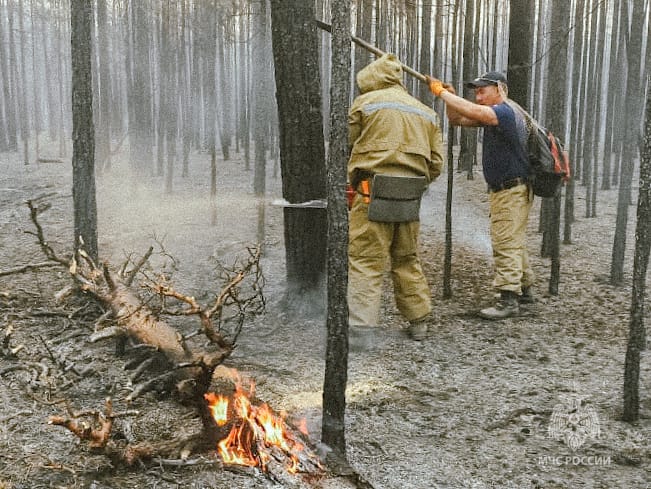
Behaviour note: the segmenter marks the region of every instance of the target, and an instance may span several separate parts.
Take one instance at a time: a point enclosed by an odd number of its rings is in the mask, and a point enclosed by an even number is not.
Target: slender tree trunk
[[[254,86],[254,116],[253,120],[255,145],[254,190],[255,195],[260,197],[266,194],[266,177],[267,155],[271,141],[271,133],[269,121],[272,110],[273,111],[269,96],[273,91],[272,53],[270,48],[271,38],[270,19],[268,13],[266,0],[261,0],[261,7],[257,20],[257,44],[254,51],[256,57],[254,61],[256,68],[256,82]]]
[[[449,123],[448,128],[447,153],[447,180],[446,203],[445,240],[445,245],[443,281],[443,299],[450,299],[453,295],[452,284],[452,206],[453,194],[454,172],[453,166],[454,158],[455,127]],[[457,18],[459,10],[459,3],[456,3],[453,12],[452,32],[451,37],[452,43],[451,61],[451,79],[455,80],[458,79],[457,51],[458,43],[456,42],[457,36]]]
[[[37,61],[36,52],[41,50],[37,47],[38,34],[38,28],[36,27],[35,20],[36,15],[34,11],[34,5],[36,0],[30,0],[30,18],[31,44],[32,92],[33,100],[32,111],[33,109],[34,145],[35,159],[38,163],[40,156],[40,140],[39,138],[42,127],[41,93],[40,92],[39,82],[42,77],[37,75],[37,70],[36,65]],[[23,37],[27,34],[23,31]]]
[[[464,12],[464,32],[463,55],[463,76],[467,79],[472,79],[476,76],[478,76],[476,58],[474,57],[475,45],[473,31],[474,4],[475,0],[466,0],[466,8]],[[473,179],[473,169],[477,162],[477,130],[473,128],[466,128],[462,127],[460,131],[461,133],[461,145],[459,159],[459,170],[467,172],[468,179]],[[464,87],[463,89],[464,97],[473,100],[473,91]]]
[[[97,10],[99,65],[98,69],[100,85],[99,99],[99,113],[96,138],[96,160],[99,172],[109,167],[111,135],[111,111],[110,102],[112,98],[111,93],[111,64],[109,46],[109,30],[107,0],[97,0]]]
[[[421,73],[428,73],[432,72],[430,67],[431,63],[431,49],[430,47],[432,34],[431,30],[432,14],[432,5],[434,0],[429,0],[423,3],[421,26],[421,43],[419,65]],[[432,106],[433,102],[433,97],[428,87],[425,83],[418,83],[418,91],[420,100],[428,106]],[[443,76],[439,74],[438,76]]]
[[[186,45],[192,46],[189,41],[188,18],[188,0],[183,0],[181,6],[182,11],[181,16],[181,48],[179,53],[181,70],[180,91],[181,89],[181,100],[180,115],[181,119],[182,169],[182,177],[189,177],[189,157],[191,149],[193,126],[192,110],[193,102],[191,80],[191,71],[192,73],[191,61],[192,57],[188,55]]]
[[[610,284],[617,285],[622,283],[624,276],[624,262],[626,243],[626,233],[628,218],[628,210],[631,200],[631,187],[634,170],[635,159],[638,155],[639,122],[642,114],[640,101],[642,92],[640,76],[642,45],[642,35],[646,19],[644,8],[645,0],[635,0],[628,7],[628,17],[631,27],[626,44],[628,65],[626,105],[626,139],[618,197],[617,213],[610,276]]]
[[[620,183],[622,166],[622,161],[625,156],[625,148],[627,143],[626,132],[627,113],[620,109],[626,105],[628,87],[627,64],[629,31],[628,16],[628,2],[620,1],[618,7],[619,22],[622,26],[619,30],[619,34],[615,41],[618,47],[617,64],[611,68],[609,75],[609,86],[618,88],[614,91],[614,97],[613,107],[618,108],[613,116],[611,131],[612,140],[610,181],[611,186],[618,187]]]
[[[326,362],[323,395],[322,441],[332,449],[330,457],[335,463],[346,464],[345,419],[348,352],[347,256],[348,244],[348,217],[345,194],[346,174],[345,170],[348,157],[348,141],[347,110],[350,93],[350,12],[347,0],[333,0],[332,39],[332,58],[330,129],[330,149],[327,170],[327,187],[328,207],[327,211],[328,233],[327,258],[327,331]]]
[[[223,24],[226,20],[222,20],[218,25],[217,70],[217,79],[220,81],[219,86],[220,110],[216,117],[221,116],[220,133],[220,141],[223,159],[230,160],[231,128],[231,114],[232,110],[231,97],[231,88],[228,84],[226,78],[225,54],[226,48],[226,37],[225,28]]]
[[[26,51],[27,47],[25,40],[24,13],[24,0],[18,0],[18,27],[20,34],[20,59],[19,63],[20,71],[20,91],[19,100],[20,100],[18,112],[21,120],[21,136],[23,144],[23,150],[24,164],[29,165],[30,116],[31,111],[28,106],[27,93],[28,88],[26,71],[27,55]]]
[[[589,43],[589,48],[584,55],[587,57],[586,65],[587,69],[585,78],[586,82],[586,99],[585,106],[586,110],[584,136],[582,147],[584,170],[582,173],[582,183],[586,186],[585,203],[585,217],[590,219],[591,215],[592,203],[593,172],[598,171],[598,167],[597,162],[593,160],[591,147],[595,144],[595,118],[596,108],[599,98],[599,89],[595,86],[596,78],[596,61],[597,57],[596,40],[596,32],[599,13],[597,9],[591,8],[590,13],[590,23],[589,30],[590,34]]]
[[[150,73],[151,58],[149,32],[151,25],[148,20],[150,11],[145,0],[139,0],[131,2],[132,28],[131,37],[132,43],[131,50],[129,99],[130,114],[129,123],[130,162],[137,178],[144,178],[152,175],[153,151],[153,140],[152,99]]]
[[[581,116],[580,118],[582,100],[581,93],[581,82],[583,74],[582,55],[583,37],[583,23],[577,20],[583,17],[584,5],[584,0],[576,0],[574,17],[575,21],[574,38],[574,44],[572,56],[571,103],[570,137],[568,144],[572,177],[567,185],[565,200],[563,243],[569,245],[572,241],[572,227],[575,217],[575,190],[580,166],[579,151],[580,144],[579,140]]]
[[[17,111],[16,100],[18,91],[16,84],[16,70],[14,46],[13,17],[13,7],[7,4],[6,11],[7,27],[4,22],[5,15],[0,23],[3,33],[1,54],[3,77],[5,81],[3,93],[5,105],[6,129],[6,145],[5,149],[8,151],[17,151],[17,133],[18,129],[17,120]]]
[[[651,96],[647,95],[646,110],[646,124],[644,138],[644,147],[640,172],[636,237],[633,276],[632,301],[629,328],[629,337],[625,361],[624,384],[624,401],[623,420],[630,422],[636,421],[639,416],[639,392],[640,352],[646,348],[646,334],[644,322],[645,316],[645,296],[646,280],[651,244]]]
[[[548,78],[549,82],[548,93],[554,93],[553,97],[547,97],[546,115],[548,121],[548,127],[554,134],[564,135],[566,131],[565,123],[566,93],[567,64],[562,62],[568,58],[568,46],[566,32],[568,28],[567,17],[565,13],[568,7],[567,0],[551,0],[550,6],[552,13],[552,35],[551,44],[553,48],[549,51],[550,61],[548,68]],[[557,295],[560,281],[560,228],[561,206],[561,193],[549,200],[549,217],[548,226],[543,235],[543,240],[548,242],[549,252],[551,259],[551,272],[548,290],[551,295]]]
[[[59,82],[58,87],[59,104],[58,121],[59,158],[64,158],[67,154],[67,140],[66,127],[68,126],[65,114],[66,112],[66,99],[67,89],[69,85],[66,81],[66,70],[63,52],[64,50],[63,32],[65,23],[59,19],[57,25],[58,29],[57,40],[57,74]]]
[[[615,106],[615,98],[618,90],[614,89],[607,90],[606,107],[606,112],[605,119],[606,123],[603,162],[602,183],[601,190],[609,190],[611,186],[613,139],[613,125],[615,114],[618,110]],[[619,38],[621,29],[623,28],[620,15],[623,2],[615,2],[612,8],[613,25],[612,26],[612,35],[609,41],[610,45],[608,64],[609,69],[616,67],[618,63],[618,59],[621,55],[621,46],[616,42]],[[610,84],[610,75],[606,81]]]
[[[70,8],[71,16],[72,91],[73,135],[73,174],[74,238],[75,249],[82,246],[93,260],[98,263],[97,215],[94,166],[94,155],[95,147],[92,103],[93,99],[92,86],[91,47],[91,27],[93,23],[92,5],[86,0],[71,0]]]

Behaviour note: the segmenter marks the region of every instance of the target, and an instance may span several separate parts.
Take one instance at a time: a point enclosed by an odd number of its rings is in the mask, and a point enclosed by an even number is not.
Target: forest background
[[[252,171],[252,192],[258,197],[265,196],[268,174],[282,175],[283,197],[293,204],[324,197],[326,150],[331,129],[331,55],[328,33],[317,34],[313,18],[330,19],[329,11],[338,11],[336,2],[199,2],[96,1],[93,5],[87,48],[92,47],[88,76],[93,132],[92,168],[100,176],[110,174],[116,163],[127,163],[130,192],[137,192],[139,183],[155,182],[161,194],[174,196],[178,180],[192,175],[192,154],[210,154],[210,196],[214,222],[217,218],[217,182],[228,176],[220,174],[218,162],[241,157],[244,171]],[[574,164],[574,177],[563,194],[563,241],[571,244],[576,185],[580,186],[584,217],[598,218],[599,194],[617,188],[617,209],[608,282],[615,286],[623,284],[629,209],[637,191],[645,189],[644,171],[639,173],[644,97],[647,92],[649,5],[642,1],[551,1],[509,2],[494,0],[470,0],[463,2],[399,2],[379,1],[352,2],[350,20],[356,34],[385,50],[395,52],[404,63],[454,83],[462,93],[462,81],[492,68],[509,72],[511,95],[566,141]],[[75,3],[26,0],[0,2],[2,17],[0,151],[20,155],[25,166],[68,160],[73,129],[74,55],[67,40],[75,37]],[[289,208],[284,215],[288,297],[296,297],[322,285],[325,263],[325,212],[307,221]],[[459,157],[453,167],[474,179],[481,134],[475,131],[448,132],[447,142]],[[540,225],[551,237],[551,247],[542,253],[558,259],[561,198],[541,206]],[[373,58],[358,47],[351,51],[349,101],[355,94],[352,74]],[[631,315],[633,358],[643,349],[643,314]],[[642,285],[633,290],[633,302],[643,305],[646,268],[642,247],[637,278]],[[308,121],[288,116],[280,103],[283,93],[299,111],[319,115]],[[441,112],[422,83],[407,78],[408,89]],[[278,39],[291,40],[293,31],[296,48],[279,47]],[[95,192],[93,186],[75,185],[77,193]],[[636,419],[638,401],[635,393],[629,415]],[[293,77],[309,81],[296,90]],[[307,39],[314,40],[318,50],[311,52]],[[294,155],[282,157],[298,141]],[[76,161],[88,170],[88,161]],[[637,189],[634,177],[641,175]]]

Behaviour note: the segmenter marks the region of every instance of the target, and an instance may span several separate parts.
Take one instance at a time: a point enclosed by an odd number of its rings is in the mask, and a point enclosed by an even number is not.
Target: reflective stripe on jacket
[[[354,181],[357,171],[398,175],[424,175],[430,182],[440,175],[443,160],[441,135],[438,115],[431,109],[410,95],[402,85],[402,69],[394,55],[389,54],[378,59],[360,71],[357,76],[357,82],[362,92],[354,101],[349,113],[349,129],[351,152],[348,168],[349,180]]]

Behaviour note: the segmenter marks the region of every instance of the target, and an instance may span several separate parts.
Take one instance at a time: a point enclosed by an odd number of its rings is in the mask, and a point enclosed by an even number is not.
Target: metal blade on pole
[[[351,35],[351,39],[354,43],[379,57],[382,56],[386,53],[378,48],[360,38]],[[412,68],[402,63],[401,62],[402,69],[407,73],[425,83],[427,83],[426,77]],[[331,26],[328,24],[318,20],[315,20],[317,27],[327,32],[331,33]]]

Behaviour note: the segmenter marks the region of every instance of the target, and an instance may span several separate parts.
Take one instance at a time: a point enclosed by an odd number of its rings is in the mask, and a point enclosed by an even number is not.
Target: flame
[[[216,395],[213,393],[204,394],[204,398],[208,401],[211,411],[213,419],[215,420],[218,426],[222,426],[227,423],[228,419],[228,415],[227,414],[228,410],[229,400],[222,395]]]
[[[316,456],[309,453],[304,445],[294,438],[285,421],[286,414],[278,415],[265,402],[257,406],[251,402],[255,386],[252,382],[247,392],[241,385],[238,378],[234,394],[230,398],[212,393],[204,395],[213,418],[220,427],[228,423],[232,424],[229,434],[217,444],[217,452],[225,463],[249,466],[259,466],[264,471],[273,458],[284,464],[287,471],[294,474],[300,471],[301,465],[299,455],[302,451],[312,461],[313,465],[320,468],[321,466]],[[284,455],[279,458],[279,450]]]
[[[249,449],[250,443],[250,437],[245,429],[246,425],[240,425],[239,427],[233,426],[228,436],[218,443],[218,452],[225,463],[252,466],[258,465],[258,461]]]

